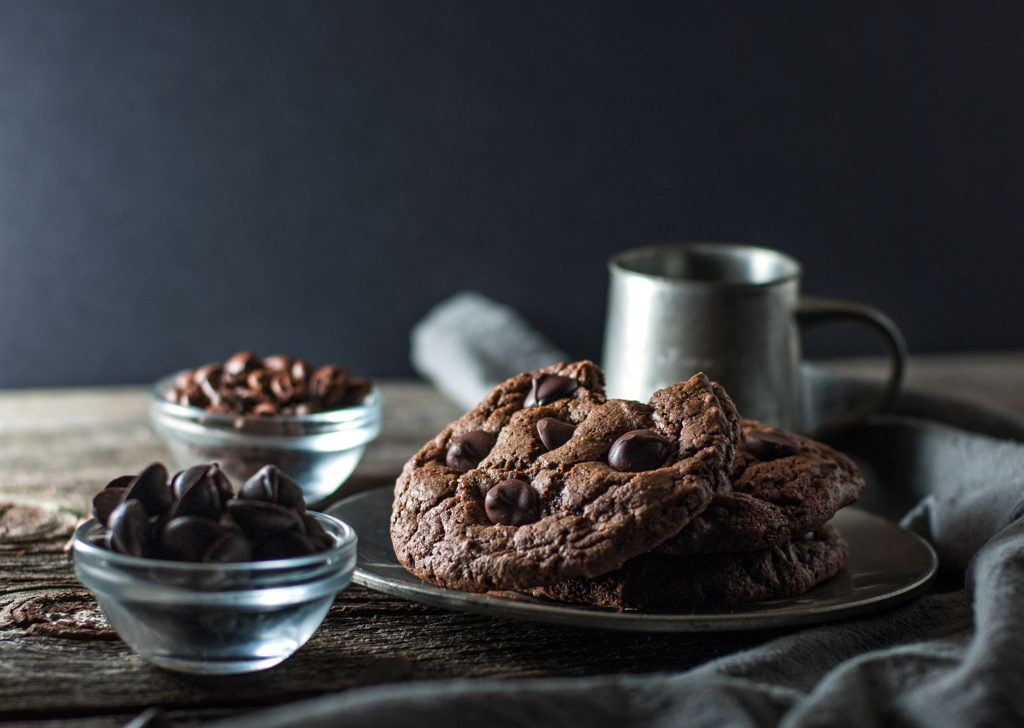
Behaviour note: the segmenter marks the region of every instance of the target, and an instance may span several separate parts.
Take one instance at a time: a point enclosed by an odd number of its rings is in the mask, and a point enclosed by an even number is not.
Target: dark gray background
[[[467,287],[512,305],[572,355],[599,357],[606,288],[605,257],[622,248],[672,240],[732,240],[778,247],[802,259],[808,293],[856,299],[885,309],[903,329],[913,352],[1024,347],[1021,299],[1024,161],[1024,2],[398,2],[207,2],[0,0],[0,386],[140,382],[246,348],[338,362],[371,376],[407,375],[409,327],[434,304]],[[841,327],[808,335],[811,355],[882,352],[881,344]]]

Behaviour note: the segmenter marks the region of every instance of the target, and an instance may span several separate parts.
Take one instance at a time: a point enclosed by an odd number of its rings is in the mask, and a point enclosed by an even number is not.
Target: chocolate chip
[[[205,518],[215,521],[220,517],[223,511],[222,502],[217,487],[213,481],[204,474],[202,477],[192,483],[179,497],[173,504],[169,510],[168,517],[192,516]]]
[[[147,467],[131,481],[124,496],[124,500],[133,499],[138,500],[149,515],[156,515],[165,512],[173,500],[173,492],[168,484],[168,474],[165,466],[160,463],[153,463]]]
[[[488,455],[495,443],[495,436],[483,430],[473,430],[455,437],[450,441],[446,455],[446,464],[450,467],[461,472],[466,472],[474,468]]]
[[[249,538],[255,541],[265,539],[282,531],[302,528],[301,518],[295,511],[278,504],[255,500],[235,498],[227,503],[228,511],[232,518]]]
[[[524,402],[525,407],[545,405],[569,395],[577,389],[580,384],[574,379],[560,375],[542,374],[532,378],[531,389]]]
[[[297,509],[301,514],[306,509],[301,488],[296,482],[275,466],[271,465],[266,465],[249,478],[239,491],[239,498],[276,503],[287,508]]]
[[[333,546],[335,542],[332,536],[330,536],[317,519],[317,518],[307,513],[303,518],[306,535],[318,550],[325,550]]]
[[[744,433],[743,442],[743,447],[760,460],[772,460],[783,457],[794,455],[799,452],[799,445],[796,441],[781,433],[764,430],[751,430]]]
[[[563,445],[570,440],[575,431],[575,426],[552,417],[548,417],[538,420],[536,427],[539,438],[547,450],[553,450]]]
[[[135,475],[121,475],[110,481],[105,487],[108,488],[125,488],[129,486],[135,478]]]
[[[102,525],[107,526],[111,512],[122,502],[126,488],[122,487],[108,487],[103,490],[99,491],[92,501],[92,512],[94,516]]]
[[[517,526],[535,522],[539,517],[539,501],[536,493],[530,485],[525,481],[513,479],[500,482],[488,490],[485,496],[484,503],[486,515],[494,523]]]
[[[614,470],[632,472],[648,470],[656,468],[664,463],[669,453],[670,447],[667,440],[651,430],[633,430],[624,434],[614,441],[608,453],[608,463]]]
[[[295,531],[283,531],[263,541],[255,546],[254,550],[255,556],[261,560],[291,558],[312,554],[316,552],[316,547],[306,535]]]
[[[212,543],[201,557],[201,561],[208,562],[226,563],[233,562],[243,562],[252,560],[253,556],[252,546],[249,540],[240,532],[232,530],[222,530],[221,535]]]
[[[193,485],[205,476],[209,465],[197,465],[178,472],[171,479],[171,486],[174,497],[179,498]]]
[[[134,498],[123,501],[109,515],[106,542],[107,548],[113,551],[134,556],[147,556],[151,550],[151,540],[150,523],[145,509],[140,501]]]
[[[199,561],[202,556],[224,532],[223,527],[215,520],[194,516],[182,516],[170,519],[163,529],[161,535],[162,555],[166,558],[185,561]]]

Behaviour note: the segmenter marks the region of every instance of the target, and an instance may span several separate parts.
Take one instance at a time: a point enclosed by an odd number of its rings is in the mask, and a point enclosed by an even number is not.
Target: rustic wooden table
[[[108,627],[90,594],[78,583],[63,548],[76,521],[88,511],[90,497],[116,474],[138,471],[152,461],[169,461],[167,450],[148,425],[146,388],[126,386],[0,392],[0,726],[119,726],[150,706],[159,706],[171,722],[184,725],[362,685],[445,678],[567,676],[683,669],[775,637],[778,631],[674,635],[606,632],[519,622],[446,611],[379,594],[355,585],[340,594],[320,630],[293,657],[271,670],[244,676],[189,676],[155,668],[130,650]],[[385,411],[382,435],[371,447],[341,494],[391,484],[407,457],[461,412],[428,385],[412,382],[384,382]],[[970,399],[1024,415],[1024,353],[914,358],[907,373],[909,387]],[[880,372],[879,361],[836,362],[838,370],[859,375]]]

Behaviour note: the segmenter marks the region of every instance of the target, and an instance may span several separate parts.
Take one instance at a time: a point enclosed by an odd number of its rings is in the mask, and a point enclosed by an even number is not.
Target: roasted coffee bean
[[[670,446],[668,441],[651,430],[634,430],[621,435],[612,445],[608,454],[608,463],[614,470],[632,472],[650,470],[658,467],[664,463],[669,453]]]
[[[347,407],[362,402],[371,390],[370,380],[351,376],[348,371],[334,364],[328,364],[314,370],[307,361],[277,354],[262,360],[251,351],[241,351],[231,356],[224,364],[212,363],[176,377],[172,389],[166,393],[167,400],[187,406],[197,406],[214,413],[249,416],[300,415]]]
[[[494,446],[495,442],[495,435],[482,430],[473,430],[455,437],[450,441],[446,455],[446,464],[450,467],[461,472],[466,472],[476,467],[480,461],[484,459]]]
[[[168,483],[168,474],[165,466],[160,463],[153,463],[145,468],[140,474],[136,476],[128,486],[124,499],[137,499],[149,515],[156,515],[165,512],[173,500],[173,492]]]
[[[152,535],[150,529],[150,523],[145,509],[139,500],[133,498],[121,502],[110,514],[108,520],[108,529],[106,539],[107,548],[113,551],[134,556],[148,556],[152,548]]]
[[[253,559],[253,551],[251,543],[241,532],[228,529],[223,529],[220,536],[211,544],[201,557],[201,561],[223,563],[249,561]]]
[[[531,389],[524,402],[525,407],[545,405],[562,398],[566,397],[571,394],[578,388],[579,384],[574,378],[550,374],[542,374],[533,378],[531,385]]]
[[[488,490],[485,496],[484,503],[486,515],[493,523],[518,526],[534,522],[539,519],[539,501],[536,493],[528,482],[513,479],[500,482]]]
[[[179,516],[168,521],[162,530],[160,542],[162,547],[161,556],[168,559],[187,561],[199,561],[203,555],[224,532],[223,527],[215,520],[194,516]]]
[[[547,450],[553,450],[563,445],[570,440],[575,431],[575,426],[552,417],[548,417],[538,420],[536,427],[539,437],[542,443]]]
[[[743,439],[743,447],[760,460],[768,461],[797,454],[800,450],[797,442],[783,434],[762,430],[752,430],[745,433]]]
[[[120,504],[127,489],[123,487],[108,487],[103,490],[99,491],[92,501],[92,512],[94,516],[103,526],[107,526],[110,514]]]
[[[301,516],[291,509],[274,503],[255,500],[237,498],[227,502],[228,512],[245,534],[255,542],[263,540],[282,531],[293,529],[303,529]]]

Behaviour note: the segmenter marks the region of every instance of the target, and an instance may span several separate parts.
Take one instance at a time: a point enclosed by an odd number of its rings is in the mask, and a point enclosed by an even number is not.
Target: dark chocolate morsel
[[[279,504],[284,507],[294,509],[301,514],[305,511],[305,504],[301,487],[292,479],[275,466],[267,464],[245,482],[238,492],[240,498]]]
[[[207,549],[200,559],[205,562],[213,562],[222,563],[251,561],[253,556],[253,550],[250,542],[241,532],[230,530],[222,530],[221,534]]]
[[[211,479],[206,476],[202,477],[191,484],[179,497],[170,509],[169,516],[173,518],[184,516],[193,516],[205,518],[216,521],[222,513],[223,507],[217,487]]]
[[[542,374],[532,378],[531,389],[524,402],[524,407],[545,405],[569,395],[577,389],[580,384],[574,379],[560,375]]]
[[[225,503],[234,496],[230,480],[220,467],[216,462],[209,465],[206,475],[215,485],[220,496],[221,502]]]
[[[633,430],[624,434],[614,441],[608,453],[608,462],[610,467],[617,471],[625,471],[632,472],[650,470],[658,467],[664,463],[669,453],[670,447],[667,440],[651,430]]]
[[[125,500],[134,499],[138,500],[149,515],[157,515],[166,511],[173,501],[173,492],[168,483],[168,474],[165,466],[160,463],[153,463],[147,467],[132,480],[124,497]]]
[[[307,513],[303,518],[306,534],[315,547],[317,551],[322,551],[334,546],[335,542],[333,537],[327,532],[315,517]]]
[[[115,478],[108,483],[104,488],[127,488],[136,477],[135,475],[122,475]]]
[[[752,430],[743,434],[743,447],[760,460],[772,460],[783,457],[794,455],[799,452],[799,444],[794,440],[781,433],[772,432],[764,430]]]
[[[106,539],[106,547],[113,551],[134,556],[147,556],[151,550],[151,534],[149,520],[145,509],[139,500],[133,498],[122,501],[110,514],[108,520],[108,529]]]
[[[180,498],[186,490],[199,480],[205,476],[209,465],[202,464],[193,466],[178,472],[172,477],[170,483],[174,497]]]
[[[92,512],[98,522],[107,527],[110,514],[122,501],[127,488],[108,487],[103,490],[99,491],[92,501]]]
[[[505,480],[490,488],[485,495],[484,504],[487,517],[494,523],[506,525],[518,526],[534,522],[539,518],[539,501],[536,493],[527,482],[520,480]]]
[[[547,450],[553,450],[563,445],[570,440],[575,431],[575,426],[552,417],[548,417],[538,420],[536,427],[539,438]]]
[[[476,467],[478,463],[486,457],[495,444],[495,435],[482,430],[473,430],[455,437],[451,440],[446,455],[446,464],[450,467],[461,472],[466,472]]]
[[[308,555],[317,552],[316,547],[305,534],[295,531],[283,531],[254,545],[254,557],[260,560],[281,559]]]
[[[277,504],[262,501],[237,498],[228,501],[227,506],[229,514],[247,536],[254,541],[262,540],[283,531],[292,529],[301,530],[303,526],[301,516],[293,510]]]
[[[176,560],[189,561],[198,561],[207,550],[225,531],[217,521],[197,516],[180,516],[169,520],[162,530],[161,541],[164,557]]]

